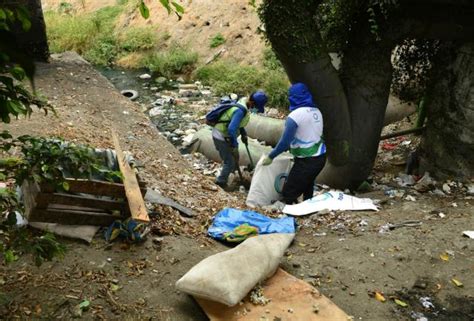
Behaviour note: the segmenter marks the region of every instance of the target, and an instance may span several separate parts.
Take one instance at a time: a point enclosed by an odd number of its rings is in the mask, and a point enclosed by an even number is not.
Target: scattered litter
[[[458,287],[463,287],[463,283],[460,281],[454,278],[452,278],[451,281]]]
[[[386,298],[384,296],[381,292],[375,291],[374,296],[374,298],[380,302],[386,302]]]
[[[443,213],[441,212],[437,215],[441,218],[443,218],[447,216]]]
[[[440,254],[440,259],[447,262],[448,260],[449,262],[449,255],[447,253],[444,253]]]
[[[83,311],[87,311],[90,306],[90,301],[86,300],[83,300],[83,301],[75,306],[72,313],[74,318],[78,318],[82,317],[82,315]]]
[[[429,297],[420,297],[419,300],[421,305],[426,309],[434,309],[435,307],[433,303],[430,301],[433,300]]]
[[[412,318],[416,321],[428,321],[428,318],[424,316],[424,314],[420,312],[418,312],[412,311],[411,314],[411,318]]]
[[[298,216],[314,213],[325,209],[332,210],[351,210],[355,211],[360,210],[371,210],[378,211],[377,207],[374,205],[372,200],[367,198],[359,198],[339,192],[331,191],[319,195],[296,205],[286,205],[282,212],[286,214]]]
[[[467,194],[470,195],[474,195],[474,184],[469,184],[471,185],[466,186],[467,190]]]
[[[260,305],[264,306],[268,304],[272,300],[265,297],[263,287],[259,284],[257,284],[252,290],[249,295],[249,299],[252,304],[256,305]]]
[[[409,305],[403,301],[402,301],[398,299],[394,299],[394,302],[398,305],[402,307],[406,307]]]
[[[151,77],[151,75],[146,73],[145,74],[141,74],[139,77],[139,78],[144,80],[146,79],[150,79]]]
[[[277,219],[273,219],[253,211],[245,210],[244,211],[230,208],[226,208],[222,210],[214,217],[212,225],[208,228],[208,234],[215,239],[238,242],[244,240],[248,237],[258,234],[287,233],[295,233],[295,220],[291,217],[284,217]]]
[[[416,202],[416,198],[414,196],[408,195],[405,197],[405,200],[409,201]]]
[[[398,177],[394,179],[397,181],[398,185],[403,187],[410,186],[415,184],[415,180],[413,176],[414,175],[403,174],[405,173],[400,173]]]
[[[463,235],[469,237],[470,239],[474,239],[474,231],[463,231]]]
[[[388,223],[388,228],[389,230],[393,230],[400,227],[417,227],[422,225],[422,223],[421,221],[411,220],[407,220],[409,221],[404,221],[399,223],[389,224]]]

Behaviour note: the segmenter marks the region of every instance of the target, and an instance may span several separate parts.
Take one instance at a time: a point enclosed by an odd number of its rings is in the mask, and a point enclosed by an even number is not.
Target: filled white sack
[[[294,234],[279,234],[273,234],[261,235],[249,238],[234,248],[211,256],[203,260],[192,268],[180,279],[176,283],[176,288],[181,291],[197,297],[206,299],[224,304],[228,306],[233,306],[239,303],[251,290],[256,284],[273,275],[278,267],[281,259],[284,253],[294,238]]]
[[[269,205],[282,198],[280,192],[276,189],[276,185],[282,188],[284,180],[285,182],[292,165],[292,156],[286,153],[275,158],[271,164],[267,166],[263,166],[262,163],[265,156],[262,156],[257,164],[253,175],[251,184],[246,201],[247,206],[252,207],[260,207]]]
[[[324,210],[348,210],[352,211],[365,210],[370,210],[379,211],[371,199],[367,198],[359,198],[336,191],[331,191],[316,196],[301,203],[294,205],[286,205],[283,209],[283,213],[295,216],[300,216],[318,212]]]

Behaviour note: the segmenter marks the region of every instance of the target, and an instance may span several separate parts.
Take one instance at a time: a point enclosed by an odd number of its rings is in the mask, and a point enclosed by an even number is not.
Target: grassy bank
[[[212,64],[199,66],[198,55],[187,46],[173,42],[167,34],[157,32],[156,27],[151,26],[141,27],[132,26],[121,27],[119,22],[121,15],[130,13],[134,9],[126,4],[104,7],[93,13],[83,13],[65,12],[59,8],[57,10],[44,12],[47,28],[50,50],[54,53],[72,50],[77,52],[93,64],[102,66],[113,65],[128,68],[147,68],[157,76],[162,76],[170,78],[180,75],[190,75],[195,79],[213,87],[217,95],[223,95],[233,92],[243,95],[247,94],[257,89],[262,89],[266,91],[269,97],[269,105],[273,107],[282,107],[287,106],[287,89],[289,84],[285,73],[272,51],[268,49],[264,52],[262,64],[258,66],[241,65],[234,61],[218,61]],[[211,43],[211,47],[222,45],[226,41],[222,36],[216,36]]]

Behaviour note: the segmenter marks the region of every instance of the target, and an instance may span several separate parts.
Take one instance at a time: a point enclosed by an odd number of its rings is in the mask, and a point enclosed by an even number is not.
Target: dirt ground
[[[193,170],[174,147],[161,136],[142,112],[139,105],[129,101],[119,94],[110,83],[90,66],[65,57],[39,66],[37,86],[56,108],[57,117],[35,112],[31,119],[14,121],[9,125],[1,125],[15,134],[37,134],[55,136],[100,147],[111,147],[110,121],[116,129],[123,145],[143,164],[142,175],[150,186],[195,211],[197,218],[184,219],[176,212],[165,207],[158,208],[153,216],[153,230],[143,245],[106,244],[99,232],[91,245],[64,239],[68,249],[64,258],[35,267],[28,255],[0,269],[1,290],[7,297],[0,309],[1,319],[71,319],[73,308],[85,298],[91,302],[91,308],[83,314],[83,319],[134,320],[207,320],[193,298],[174,290],[174,283],[189,269],[203,258],[227,248],[205,236],[206,228],[211,216],[225,206],[244,208],[244,200],[236,194],[230,195],[215,187],[211,179]],[[315,215],[299,219],[297,237],[282,261],[282,267],[292,274],[311,283],[356,320],[422,320],[420,312],[429,320],[472,320],[474,316],[474,240],[462,236],[462,230],[474,230],[473,199],[460,190],[456,193],[453,187],[453,193],[444,197],[404,190],[415,197],[416,201],[406,200],[405,196],[391,198],[378,190],[360,196],[380,200],[381,211],[377,212],[340,212]],[[422,223],[419,227],[402,227],[386,232],[381,232],[382,225],[416,219]],[[394,171],[379,161],[374,174],[374,180],[384,180],[386,170]],[[383,292],[388,301],[383,303],[368,295],[375,291]],[[427,296],[434,307],[424,309],[419,300]],[[406,308],[397,305],[391,298],[397,298],[408,304]],[[462,282],[462,288],[453,284],[452,277]],[[280,316],[281,320],[296,320],[289,315]]]

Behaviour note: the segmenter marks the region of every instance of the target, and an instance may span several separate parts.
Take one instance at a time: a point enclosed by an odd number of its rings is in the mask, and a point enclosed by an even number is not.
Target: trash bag
[[[257,227],[259,235],[263,234],[282,233],[295,233],[295,220],[291,217],[285,217],[277,219],[273,219],[253,211],[245,210],[239,210],[231,208],[226,208],[222,210],[214,217],[212,225],[208,228],[208,234],[212,237],[219,240],[237,242],[242,241],[248,237],[244,236],[254,236],[255,232],[247,227]],[[241,230],[249,231],[248,235],[240,233]]]
[[[273,160],[272,164],[265,166],[261,165],[265,157],[263,155],[256,166],[249,191],[246,201],[246,204],[250,207],[260,207],[269,205],[277,201],[282,199],[281,193],[283,185],[286,181],[289,172],[293,164],[291,155],[286,153]]]
[[[228,306],[233,306],[239,303],[257,283],[262,281],[272,276],[278,267],[281,259],[294,238],[294,234],[285,233],[281,234],[260,235],[248,239],[232,249],[212,255],[206,258],[192,268],[180,279],[176,283],[176,288],[181,291],[196,297],[222,303]]]

